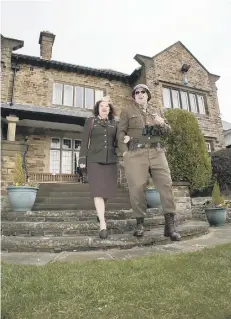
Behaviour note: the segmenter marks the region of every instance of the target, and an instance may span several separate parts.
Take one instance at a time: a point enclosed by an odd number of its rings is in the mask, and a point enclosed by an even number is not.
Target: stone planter
[[[160,195],[158,191],[154,188],[149,188],[151,189],[146,189],[145,192],[146,199],[147,203],[147,207],[150,208],[157,208],[161,207]]]
[[[212,226],[223,226],[225,224],[226,220],[226,215],[227,211],[226,208],[205,208],[205,213],[209,223]]]
[[[38,189],[39,188],[27,186],[8,186],[7,188],[7,192],[10,203],[12,207],[13,211],[31,211],[32,208],[35,202],[36,197]]]

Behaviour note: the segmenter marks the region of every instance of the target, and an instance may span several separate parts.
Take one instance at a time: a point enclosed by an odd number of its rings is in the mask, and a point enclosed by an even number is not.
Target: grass
[[[3,263],[2,268],[3,277],[2,288],[2,319],[75,319],[79,318],[92,319],[126,319],[130,318],[135,319],[187,319],[231,319],[231,244],[209,249],[198,252],[172,255],[155,255],[134,260],[98,261],[71,263],[52,263],[45,266],[24,266],[12,265]]]

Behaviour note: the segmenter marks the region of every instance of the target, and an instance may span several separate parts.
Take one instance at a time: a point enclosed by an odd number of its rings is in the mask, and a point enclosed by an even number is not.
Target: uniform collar
[[[143,112],[146,113],[149,108],[149,104],[146,105],[146,108],[145,108],[141,105],[135,102],[134,102],[136,107]]]

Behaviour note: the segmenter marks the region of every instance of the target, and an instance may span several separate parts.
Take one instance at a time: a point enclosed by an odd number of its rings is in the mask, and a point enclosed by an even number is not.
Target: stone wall
[[[207,220],[204,209],[204,205],[206,202],[211,200],[211,197],[196,197],[198,198],[193,198],[191,199],[192,205],[192,215],[193,219],[198,219],[207,221]],[[226,221],[227,223],[231,223],[231,208],[230,206],[227,210],[227,217]]]
[[[2,141],[1,144],[1,193],[2,195],[6,195],[6,187],[8,183],[13,181],[13,174],[15,165],[16,155],[18,152],[20,153],[24,152],[25,148],[23,141],[12,142],[6,141]]]
[[[17,104],[24,104],[42,106],[46,106],[58,108],[70,108],[63,106],[53,105],[52,100],[53,84],[56,82],[67,84],[87,87],[102,90],[104,90],[105,94],[109,94],[115,107],[116,105],[117,113],[119,114],[122,107],[132,102],[131,95],[131,88],[130,86],[119,81],[105,79],[96,76],[86,75],[57,70],[47,69],[40,67],[31,66],[26,64],[20,64],[20,71],[17,72],[16,77],[14,96],[14,102]],[[9,77],[8,102],[10,99],[12,86],[13,72],[9,70]],[[72,107],[73,112],[79,111],[80,108]],[[84,112],[84,109],[80,110]]]
[[[204,203],[205,205],[206,201],[211,200],[211,197],[196,197],[198,198],[193,198],[191,199],[192,207],[192,218],[194,219],[207,220],[207,219],[205,215],[204,208]]]

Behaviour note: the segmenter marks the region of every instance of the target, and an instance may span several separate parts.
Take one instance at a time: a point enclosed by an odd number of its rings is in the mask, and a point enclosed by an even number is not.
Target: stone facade
[[[102,76],[98,76],[97,70],[86,72],[78,72],[70,71],[70,67],[65,70],[54,67],[50,67],[45,63],[52,58],[52,48],[55,37],[52,33],[46,32],[42,32],[39,39],[40,47],[40,57],[37,64],[33,63],[33,65],[28,62],[18,62],[19,69],[12,68],[11,58],[13,53],[15,59],[14,51],[23,46],[23,41],[5,38],[3,36],[1,61],[2,71],[1,77],[2,81],[2,88],[1,103],[10,103],[12,99],[13,74],[16,73],[14,89],[13,104],[26,106],[31,109],[39,106],[44,107],[50,107],[56,109],[68,109],[76,115],[80,108],[53,105],[52,100],[53,84],[56,82],[104,90],[104,93],[110,95],[113,103],[116,107],[118,117],[122,108],[132,102],[131,96],[132,88],[135,84],[142,82],[148,85],[152,94],[151,107],[160,109],[161,113],[164,113],[162,87],[167,84],[172,87],[183,88],[189,90],[201,92],[206,95],[206,105],[207,111],[206,115],[197,115],[200,126],[206,138],[213,141],[214,150],[224,147],[224,138],[217,96],[216,82],[219,77],[209,73],[185,47],[182,43],[178,42],[152,58],[138,55],[134,58],[142,66],[133,72],[136,76],[130,76],[123,74],[127,81],[123,81],[114,76],[108,77]],[[49,172],[49,158],[51,136],[60,136],[80,138],[80,132],[66,131],[47,129],[43,127],[37,128],[29,126],[21,126],[19,122],[23,119],[21,117],[16,125],[16,141],[22,143],[25,135],[29,135],[29,141],[28,164],[29,172],[45,173]],[[188,84],[186,88],[183,84],[183,75],[180,70],[183,63],[190,64],[191,67],[188,73]],[[119,179],[123,184],[126,180],[121,170]],[[89,110],[81,109],[86,115]],[[57,62],[60,66],[63,63]],[[4,117],[3,121],[8,122]]]
[[[160,108],[162,113],[164,114],[162,89],[164,85],[194,92],[203,92],[206,97],[206,107],[207,111],[206,115],[196,114],[201,130],[208,141],[212,140],[214,150],[217,150],[225,146],[224,142],[223,127],[220,115],[219,102],[218,104],[216,81],[220,78],[217,76],[209,73],[185,47],[181,42],[178,42],[152,58],[137,55],[135,58],[145,70],[144,75],[144,82],[149,86],[152,96],[151,102],[154,108]],[[187,86],[183,85],[183,74],[180,70],[184,63],[190,64],[190,68],[187,74],[188,84]]]

